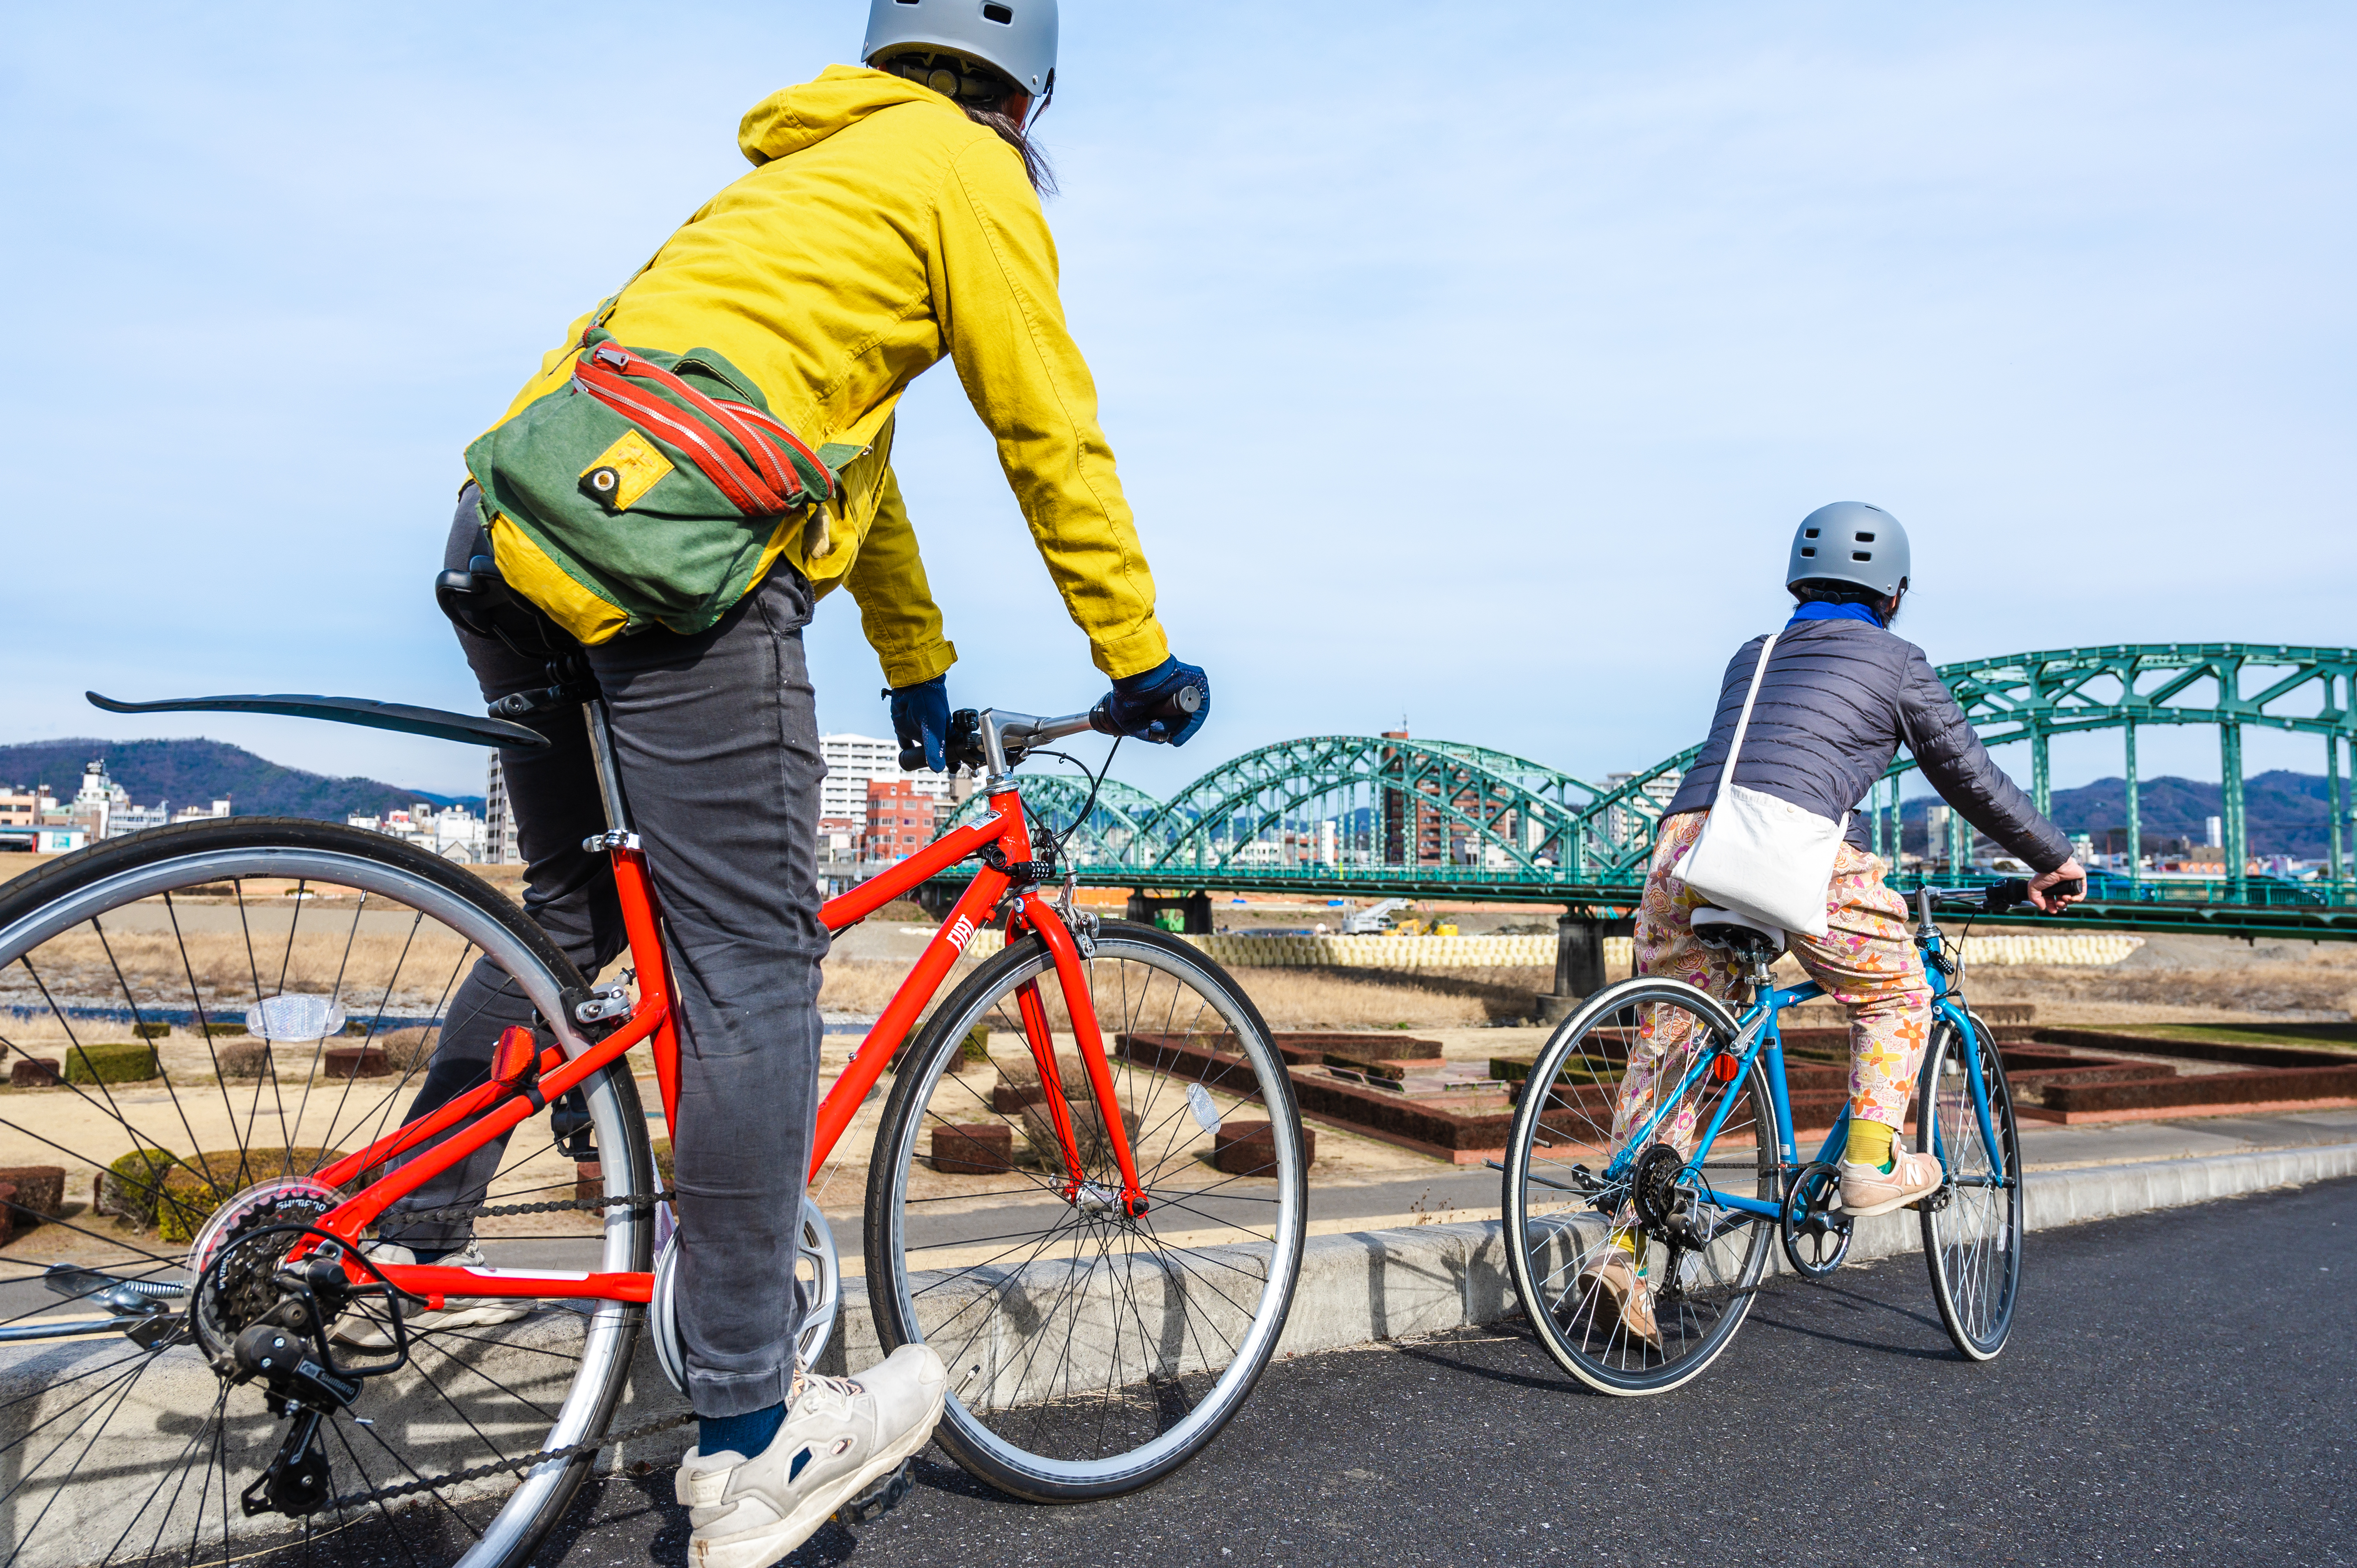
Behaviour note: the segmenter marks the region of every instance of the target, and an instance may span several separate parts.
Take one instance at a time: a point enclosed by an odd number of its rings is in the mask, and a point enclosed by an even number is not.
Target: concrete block
[[[1243,1176],[1270,1172],[1275,1162],[1275,1143],[1269,1122],[1233,1120],[1222,1123],[1215,1136],[1214,1166],[1225,1174]],[[1305,1163],[1316,1160],[1316,1131],[1306,1125],[1302,1128]]]
[[[931,1133],[932,1168],[942,1174],[984,1175],[1002,1173],[1013,1168],[1013,1129],[1003,1122],[957,1125],[935,1125]]]
[[[62,1215],[65,1177],[64,1168],[48,1165],[16,1167],[0,1167],[0,1183],[11,1184],[16,1189],[12,1201],[15,1206],[9,1211],[18,1230],[38,1224],[43,1219],[55,1219]]]
[[[323,1051],[323,1074],[329,1079],[351,1079],[389,1075],[392,1069],[385,1052],[373,1047],[328,1047]]]

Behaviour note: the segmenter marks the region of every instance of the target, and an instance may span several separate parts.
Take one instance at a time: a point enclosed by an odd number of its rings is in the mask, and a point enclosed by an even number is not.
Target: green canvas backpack
[[[837,496],[840,467],[858,448],[831,446],[813,451],[772,416],[761,390],[716,351],[697,348],[680,354],[625,348],[595,325],[584,336],[569,379],[475,441],[466,451],[503,577],[587,644],[654,625],[688,635],[710,627],[750,588],[800,528]]]

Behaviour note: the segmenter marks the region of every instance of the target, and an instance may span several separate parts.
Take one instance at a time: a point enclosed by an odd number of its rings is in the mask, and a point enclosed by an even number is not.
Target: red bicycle
[[[70,1059],[64,1087],[5,1102],[0,1146],[109,1167],[99,1194],[141,1232],[66,1217],[101,1264],[0,1265],[0,1497],[18,1564],[174,1561],[207,1565],[293,1552],[367,1520],[396,1535],[410,1562],[520,1564],[558,1524],[591,1469],[641,1455],[668,1465],[686,1416],[670,1308],[675,1242],[647,1122],[674,1118],[677,1058],[661,909],[611,777],[602,709],[585,706],[613,830],[606,834],[628,933],[628,971],[595,988],[516,906],[461,865],[378,832],[306,821],[249,818],[157,829],[59,859],[0,891],[0,1038],[11,1058]],[[1248,1397],[1282,1333],[1305,1242],[1304,1142],[1285,1065],[1253,1003],[1224,972],[1175,936],[1077,910],[1013,775],[1027,755],[1091,722],[990,712],[959,716],[987,767],[985,812],[823,909],[839,931],[968,859],[982,864],[822,1102],[802,1237],[805,1361],[931,1343],[951,1370],[940,1446],[993,1487],[1038,1501],[1107,1498],[1151,1484],[1200,1451]],[[486,1202],[465,1211],[497,1262],[397,1267],[365,1255],[367,1229],[388,1204],[501,1136],[510,1142]],[[489,1082],[413,1123],[396,1126],[460,979],[483,961],[532,1000],[539,1027],[502,1035]],[[520,744],[521,725],[331,698],[241,698],[182,703],[346,718],[479,743]],[[872,1122],[858,1258],[840,1259],[823,1208],[832,1155],[864,1118]],[[936,999],[978,932],[994,926],[1005,943]],[[360,1355],[332,1331],[371,1317],[393,1348]],[[866,1316],[842,1308],[851,1273],[865,1273]],[[661,1112],[642,1111],[637,1072],[657,1084]]]

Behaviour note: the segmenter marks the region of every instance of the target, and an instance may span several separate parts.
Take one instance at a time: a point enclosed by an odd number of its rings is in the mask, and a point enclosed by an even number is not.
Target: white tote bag
[[[1835,822],[1775,797],[1735,783],[1736,766],[1778,633],[1767,637],[1721,771],[1717,795],[1702,832],[1676,875],[1713,904],[1794,932],[1818,938],[1826,932],[1829,884],[1849,816]]]

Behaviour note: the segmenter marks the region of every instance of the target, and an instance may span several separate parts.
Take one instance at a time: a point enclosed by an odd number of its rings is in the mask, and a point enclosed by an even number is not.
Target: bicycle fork
[[[1048,902],[1033,892],[1023,895],[1016,918],[1009,920],[1010,937],[1019,923],[1038,934],[1049,952],[1065,1001],[1079,1054],[1122,1179],[1118,1195],[1088,1178],[1081,1160],[1080,1143],[1056,1061],[1051,1027],[1036,979],[1017,989],[1018,1008],[1046,1098],[1046,1107],[1067,1167],[1062,1197],[1076,1207],[1108,1209],[1116,1206],[1132,1219],[1146,1214],[1150,1202],[1143,1190],[1079,949],[1071,933]]]

